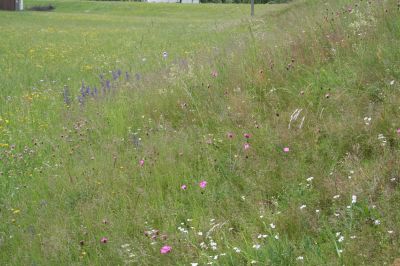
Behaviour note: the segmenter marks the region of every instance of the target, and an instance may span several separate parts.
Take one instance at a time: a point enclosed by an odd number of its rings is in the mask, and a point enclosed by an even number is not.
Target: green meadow
[[[191,5],[136,3],[132,2],[44,1],[28,0],[25,7],[51,4],[56,8],[49,12],[28,11],[16,12],[0,11],[0,265],[369,265],[399,265],[400,255],[400,4],[397,0],[293,0],[286,4],[256,5],[256,17],[249,17],[250,6],[243,4],[209,4]]]

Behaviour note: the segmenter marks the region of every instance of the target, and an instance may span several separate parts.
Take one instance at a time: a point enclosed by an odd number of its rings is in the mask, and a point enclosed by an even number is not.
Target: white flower
[[[271,222],[270,226],[273,230],[276,226],[272,223]]]
[[[191,263],[191,266],[198,266],[198,263]]]
[[[244,202],[245,198],[246,200],[245,196],[241,196],[241,198]]]
[[[341,215],[339,213],[335,213],[333,214],[337,217]]]
[[[306,208],[306,205],[301,205],[300,208],[301,211],[303,209]]]
[[[312,177],[310,177],[306,179],[309,183],[310,182],[315,178],[311,176]]]
[[[344,236],[340,236],[338,240],[338,242],[343,242],[344,240]]]
[[[275,235],[274,238],[277,240],[279,240],[279,235]]]
[[[258,250],[261,246],[258,244],[254,244],[253,247],[254,249]]]
[[[201,231],[197,233],[200,237],[201,236],[203,235],[203,231],[202,233]]]
[[[316,209],[315,212],[318,213],[321,211],[318,209]]]
[[[333,199],[337,199],[341,196],[339,195],[335,195],[334,194]]]
[[[336,238],[337,237],[341,235],[341,232],[337,232],[336,234]]]
[[[394,85],[395,81],[396,80],[392,80],[390,83],[390,85]]]
[[[365,125],[370,125],[371,119],[371,117],[364,117],[364,121]]]
[[[259,234],[257,237],[258,239],[265,238],[269,235],[263,234]]]
[[[305,258],[303,256],[299,256],[295,259],[298,260],[303,260]]]
[[[233,248],[236,253],[240,253],[241,251],[239,248],[235,247],[233,247]]]
[[[354,236],[350,236],[351,239],[355,239],[357,237],[353,235]]]
[[[258,261],[253,260],[249,263],[254,264],[258,263],[256,262]]]
[[[392,230],[386,231],[390,234],[393,234],[394,231]]]
[[[380,220],[375,220],[374,223],[376,225],[380,225],[381,221],[380,223]]]
[[[216,255],[212,258],[215,260],[219,259],[218,258],[218,255]]]
[[[352,195],[352,204],[355,204],[357,201],[357,196],[356,195]]]

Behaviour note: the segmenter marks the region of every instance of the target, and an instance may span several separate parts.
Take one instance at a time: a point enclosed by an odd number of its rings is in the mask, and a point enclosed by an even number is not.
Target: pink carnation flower
[[[160,250],[161,255],[162,254],[166,254],[171,252],[172,251],[172,247],[167,245],[163,246]]]
[[[247,140],[248,139],[251,137],[251,134],[247,133],[245,133],[244,136]]]
[[[246,150],[250,148],[250,144],[249,143],[245,143],[244,146],[245,151]]]
[[[286,153],[290,151],[289,147],[286,147],[282,150]]]
[[[101,238],[100,242],[104,244],[108,242],[108,238],[104,237],[102,238]]]
[[[207,181],[204,181],[204,180],[200,182],[199,185],[201,188],[205,188],[207,185]]]
[[[139,165],[142,166],[144,165],[144,160],[143,159],[139,161]]]
[[[181,187],[182,190],[186,190],[187,189],[187,185],[183,184]]]

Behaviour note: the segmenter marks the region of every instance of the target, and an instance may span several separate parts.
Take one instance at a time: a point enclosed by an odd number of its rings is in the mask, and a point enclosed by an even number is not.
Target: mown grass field
[[[0,265],[351,265],[392,265],[399,257],[400,201],[400,42],[399,5],[398,1],[296,0],[289,4],[256,6],[256,17],[248,18],[248,5],[188,5],[71,1],[57,1],[53,12],[0,12]],[[25,5],[46,4],[50,2],[30,0]]]

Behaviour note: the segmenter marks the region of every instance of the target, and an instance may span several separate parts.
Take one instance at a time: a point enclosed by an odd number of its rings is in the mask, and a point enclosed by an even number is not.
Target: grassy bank
[[[110,265],[189,265],[193,263],[223,265],[390,265],[399,255],[399,160],[400,130],[399,61],[399,13],[396,1],[299,1],[286,5],[258,6],[257,17],[250,19],[246,16],[249,7],[240,5],[150,5],[131,3],[59,2],[54,13],[0,13],[2,88],[0,114],[1,190],[0,203],[0,260],[6,265],[50,265],[57,264]],[[159,249],[169,245],[173,250],[163,255]]]

